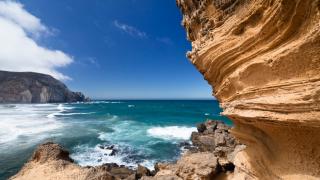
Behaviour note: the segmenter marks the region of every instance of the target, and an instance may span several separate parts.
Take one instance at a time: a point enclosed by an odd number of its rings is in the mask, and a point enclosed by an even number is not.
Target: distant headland
[[[58,80],[49,75],[31,72],[16,72],[0,71],[0,103],[55,103],[68,102],[87,101],[90,99],[86,97],[80,92],[74,92],[70,91],[66,85]]]

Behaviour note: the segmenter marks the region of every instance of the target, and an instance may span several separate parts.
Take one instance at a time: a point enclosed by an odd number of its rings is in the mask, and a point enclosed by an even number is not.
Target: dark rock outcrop
[[[198,132],[193,132],[191,138],[191,140],[194,146],[198,148],[198,151],[203,152],[209,151],[214,153],[217,157],[223,158],[230,159],[229,161],[233,161],[233,157],[229,157],[238,145],[241,145],[229,132],[230,127],[220,121],[210,120],[209,120],[204,123],[197,125],[203,127],[200,129],[198,129]]]
[[[49,75],[31,72],[16,72],[0,71],[0,103],[53,103],[68,102],[87,101],[88,99],[80,92],[73,92],[68,89],[66,85]]]

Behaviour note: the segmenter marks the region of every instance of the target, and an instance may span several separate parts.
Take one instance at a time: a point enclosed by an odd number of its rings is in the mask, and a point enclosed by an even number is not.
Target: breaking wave
[[[148,135],[154,137],[164,139],[166,140],[171,139],[177,139],[186,140],[190,139],[191,135],[192,132],[197,130],[196,129],[195,127],[174,126],[168,126],[166,127],[154,127],[147,130]]]

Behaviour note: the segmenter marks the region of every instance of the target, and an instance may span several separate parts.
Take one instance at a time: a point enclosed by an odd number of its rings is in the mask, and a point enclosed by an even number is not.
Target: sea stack
[[[16,72],[0,71],[0,103],[53,103],[68,102],[87,101],[88,99],[80,92],[73,92],[68,89],[66,85],[49,75],[31,72]]]
[[[320,57],[320,0],[257,0],[253,1],[237,0],[176,0],[183,14],[183,25],[192,44],[192,51],[187,54],[191,61],[213,87],[213,94],[219,101],[223,110],[223,114],[233,120],[235,126],[231,131],[247,148],[235,156],[235,172],[234,179],[320,179]]]

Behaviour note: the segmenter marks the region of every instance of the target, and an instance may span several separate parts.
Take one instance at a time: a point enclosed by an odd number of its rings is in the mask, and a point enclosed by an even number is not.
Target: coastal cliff
[[[0,71],[0,103],[47,103],[70,102],[84,101],[88,100],[82,93],[78,92],[73,92],[68,89],[65,84],[53,78],[52,76],[44,74],[29,72],[14,72]]]
[[[223,110],[223,114],[233,120],[235,126],[231,131],[241,142],[247,145],[246,149],[237,154],[235,158],[235,170],[234,179],[320,179],[320,52],[320,0],[258,0],[254,1],[238,0],[176,0],[183,14],[183,25],[192,44],[192,51],[188,52],[187,56],[213,88],[213,95],[218,99]]]

